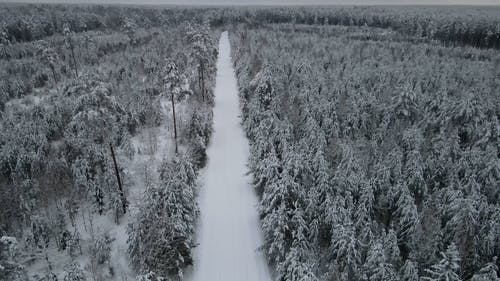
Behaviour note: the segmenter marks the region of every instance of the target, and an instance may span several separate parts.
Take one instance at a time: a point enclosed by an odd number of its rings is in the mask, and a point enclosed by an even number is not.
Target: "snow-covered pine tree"
[[[68,24],[63,27],[63,34],[64,38],[63,40],[65,48],[69,50],[75,72],[76,77],[78,77],[78,68],[75,55],[75,50],[74,52],[75,47],[74,32],[72,32]]]
[[[137,25],[133,19],[127,17],[123,19],[123,23],[122,28],[126,35],[128,36],[130,45],[134,45],[137,44],[137,40],[138,41],[136,36],[137,28],[138,28]]]
[[[0,56],[7,57],[8,55],[7,46],[10,45],[10,41],[8,37],[8,34],[7,29],[4,23],[0,24]]]
[[[253,183],[256,190],[260,194],[264,191],[268,181],[272,181],[279,178],[275,176],[283,170],[283,162],[284,152],[291,138],[291,124],[287,121],[282,121],[277,118],[277,116],[271,113],[270,115],[265,115],[265,117],[259,125],[253,140],[254,145],[251,147],[249,163],[250,168],[253,174]]]
[[[69,238],[67,249],[68,255],[72,258],[74,258],[82,254],[82,248],[80,243],[81,239],[81,236],[77,229],[75,229],[71,235],[70,240]]]
[[[285,258],[285,260],[277,265],[278,276],[278,280],[288,281],[289,280],[303,280],[314,281],[319,279],[315,275],[314,262],[312,262],[310,254],[311,247],[307,237],[308,235],[309,228],[305,220],[303,211],[298,204],[294,204],[294,209],[289,212],[293,213],[291,218],[292,236],[292,245]]]
[[[490,210],[488,215],[482,219],[487,220],[487,223],[481,222],[480,234],[479,237],[480,237],[479,241],[481,256],[485,256],[489,258],[485,261],[494,258],[500,249],[500,207],[495,207]],[[498,264],[498,258],[497,261]]]
[[[105,234],[101,235],[95,239],[93,245],[91,245],[90,249],[90,253],[93,261],[100,265],[105,264],[109,264],[111,256],[111,244],[114,240],[114,239],[110,237],[108,233],[103,233]]]
[[[451,243],[448,247],[446,251],[441,253],[442,259],[438,263],[434,265],[429,269],[426,270],[427,276],[421,278],[424,280],[433,281],[460,281],[462,280],[458,274],[460,267],[460,260],[459,253],[455,244]]]
[[[421,147],[423,139],[420,129],[415,128],[404,131],[403,137],[405,161],[402,168],[403,177],[405,180],[405,184],[412,193],[417,205],[419,207],[426,196],[427,190],[427,185],[424,178],[424,171],[426,167],[421,154]]]
[[[51,230],[49,224],[49,223],[46,217],[38,216],[34,216],[30,219],[31,221],[31,229],[30,229],[33,239],[34,246],[39,248],[42,249],[47,248],[49,245],[51,234]]]
[[[330,251],[339,269],[347,279],[345,280],[356,280],[359,278],[360,270],[361,255],[359,252],[359,243],[352,223],[345,223],[343,224],[338,224],[332,227],[332,239],[331,243],[332,245]]]
[[[398,239],[396,235],[396,233],[393,229],[389,229],[387,233],[384,238],[383,245],[386,255],[386,259],[388,263],[392,264],[393,268],[397,269],[401,267],[402,260],[401,259],[400,252],[398,244]]]
[[[185,35],[187,42],[191,45],[192,51],[192,56],[195,60],[198,65],[198,77],[200,93],[203,101],[205,101],[206,91],[206,77],[205,77],[207,70],[211,63],[214,59],[215,50],[213,41],[209,34],[209,28],[207,24],[200,25],[196,24],[190,24],[187,28],[186,35]]]
[[[23,266],[16,261],[18,242],[14,237],[2,236],[0,239],[0,280],[19,281],[27,281],[28,279]]]
[[[481,200],[474,199],[470,196],[465,198],[461,198],[452,201],[449,208],[452,213],[451,219],[447,223],[444,232],[452,234],[446,237],[455,242],[461,258],[460,268],[462,275],[465,279],[470,278],[479,267],[480,261],[478,258],[478,243],[479,239],[478,235],[479,221],[480,214],[478,208],[478,203]]]
[[[400,273],[400,280],[403,281],[419,281],[418,269],[416,263],[409,259],[407,259],[401,268]]]
[[[395,272],[392,264],[387,260],[382,243],[378,241],[372,242],[372,244],[368,252],[365,263],[363,269],[363,279],[373,281],[396,281],[398,277]]]
[[[395,95],[392,99],[392,107],[395,114],[395,118],[409,122],[414,122],[416,119],[417,110],[418,106],[417,101],[418,96],[415,90],[415,85],[411,86],[410,82],[406,82],[399,90],[399,93]]]
[[[492,262],[487,263],[486,265],[481,268],[478,272],[474,274],[471,280],[472,281],[500,281],[500,279],[498,275],[499,270],[497,264],[496,266],[497,258],[495,257]]]
[[[202,104],[197,104],[193,109],[191,113],[191,117],[188,122],[185,134],[188,139],[190,143],[188,150],[188,154],[191,158],[194,166],[197,168],[203,167],[206,163],[207,158],[206,151],[206,147],[208,144],[212,131],[212,126],[210,120],[212,120],[211,112]]]
[[[395,219],[394,228],[396,232],[397,236],[398,243],[401,247],[401,255],[403,258],[407,258],[409,254],[410,250],[409,248],[414,239],[415,230],[419,222],[419,217],[417,207],[414,199],[406,185],[399,185],[398,187],[400,191],[395,204]]]
[[[195,183],[196,175],[189,160],[184,155],[176,155],[172,162],[164,163],[160,170],[160,177],[161,185],[147,190],[145,198],[134,221],[129,226],[127,232],[129,236],[128,241],[128,251],[133,267],[141,273],[153,271],[160,276],[177,276],[182,277],[184,268],[192,263],[191,249],[193,245],[194,223],[198,214],[198,209],[194,198],[195,192]]]
[[[65,140],[69,145],[76,160],[71,166],[76,179],[75,183],[83,189],[93,194],[98,212],[102,214],[105,210],[106,202],[104,198],[111,192],[118,193],[121,200],[122,213],[126,213],[127,201],[123,189],[119,168],[114,155],[114,147],[120,144],[122,135],[126,130],[128,116],[123,107],[111,94],[111,86],[89,77],[88,88],[77,99],[72,113],[72,117],[65,131]]]
[[[312,156],[311,168],[313,183],[308,195],[309,201],[308,205],[306,208],[306,212],[312,220],[311,224],[310,239],[314,244],[322,243],[326,242],[325,239],[327,237],[326,232],[328,232],[328,227],[325,222],[326,220],[321,206],[328,196],[333,196],[333,188],[330,182],[330,174],[329,176],[330,166],[327,160],[326,161],[323,149],[319,148]]]
[[[288,252],[284,261],[278,266],[277,270],[279,271],[278,280],[283,281],[317,281],[318,279],[313,272],[313,268],[312,263],[306,260],[303,250],[292,247]]]
[[[63,280],[64,281],[83,281],[87,280],[85,274],[85,273],[82,268],[81,270],[80,264],[76,262],[73,262],[67,265],[66,265],[64,269],[65,273]]]
[[[49,66],[53,76],[54,83],[57,84],[58,80],[56,74],[56,67],[58,59],[58,56],[54,49],[51,47],[49,45],[46,41],[42,40],[36,42],[36,45],[37,55],[42,64]]]
[[[171,104],[172,110],[172,116],[174,131],[175,153],[178,153],[178,146],[177,126],[175,108],[175,101],[180,93],[181,91],[181,83],[182,79],[177,66],[175,62],[170,59],[166,59],[160,75],[161,75],[161,80],[162,86],[164,90],[165,95],[170,95]]]

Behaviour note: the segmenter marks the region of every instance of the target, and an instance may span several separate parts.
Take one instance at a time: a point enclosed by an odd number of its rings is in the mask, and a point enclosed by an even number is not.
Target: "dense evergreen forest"
[[[181,280],[193,261],[194,236],[199,213],[196,199],[199,189],[198,174],[207,161],[205,152],[211,136],[218,38],[221,30],[228,30],[241,97],[242,125],[251,144],[248,165],[260,203],[258,208],[265,242],[262,247],[277,281],[319,280],[382,281],[451,280],[500,280],[500,9],[495,7],[241,7],[197,8],[88,5],[37,5],[1,4],[0,9],[0,281]]]
[[[333,6],[299,7],[286,8],[278,7],[235,9],[226,9],[218,16],[212,16],[213,24],[236,23],[246,23],[253,25],[287,23],[313,25],[328,25],[376,27],[394,30],[418,40],[424,38],[438,40],[447,45],[455,46],[466,45],[482,48],[500,48],[500,19],[498,15],[500,11],[498,7],[446,6],[442,7],[408,6],[399,7],[381,6],[369,7],[357,6],[353,7]]]
[[[265,240],[263,248],[276,271],[276,280],[498,280],[500,241],[500,97],[500,73],[498,51],[459,47],[444,47],[439,42],[425,41],[391,30],[362,26],[335,26],[282,23],[260,25],[240,24],[232,29],[233,57],[240,86],[243,111],[243,124],[251,143],[249,166],[254,178],[254,186],[261,197],[260,213]]]

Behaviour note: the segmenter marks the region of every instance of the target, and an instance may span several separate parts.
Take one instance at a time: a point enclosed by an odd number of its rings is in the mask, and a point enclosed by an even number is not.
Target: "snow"
[[[91,258],[87,250],[93,242],[92,234],[98,237],[106,233],[114,240],[110,245],[111,249],[110,265],[114,272],[113,277],[105,273],[97,272],[102,275],[102,280],[135,280],[135,274],[129,265],[127,249],[127,238],[126,229],[130,220],[136,213],[147,185],[158,185],[158,170],[163,160],[171,158],[174,151],[173,147],[171,122],[169,118],[171,109],[167,99],[163,97],[160,101],[167,119],[159,126],[142,128],[140,132],[130,139],[133,155],[130,159],[122,149],[117,148],[118,164],[125,169],[123,176],[125,191],[130,205],[127,214],[121,218],[119,224],[115,224],[113,214],[99,215],[91,212],[92,207],[88,205],[82,206],[75,222],[82,239],[81,244],[84,254],[75,259],[86,271],[87,280],[94,280],[91,271]],[[47,249],[38,251],[23,258],[28,276],[42,275],[46,272],[48,265],[45,259],[46,253],[54,272],[61,281],[64,275],[64,268],[71,260],[66,251],[59,252],[54,244]],[[185,107],[181,102],[178,106],[180,114],[185,114]],[[105,271],[100,264],[97,271]],[[68,229],[73,232],[74,228],[68,225]]]
[[[215,94],[214,123],[214,133],[212,141],[207,151],[209,159],[205,172],[205,184],[199,194],[199,203],[201,211],[200,223],[197,236],[199,245],[194,253],[194,270],[192,274],[192,281],[224,281],[245,280],[254,281],[271,280],[269,269],[263,253],[257,249],[263,244],[263,240],[257,210],[258,200],[251,186],[246,164],[249,154],[249,147],[248,142],[240,125],[239,113],[239,102],[236,78],[230,57],[230,46],[227,32],[223,32],[220,39]]]

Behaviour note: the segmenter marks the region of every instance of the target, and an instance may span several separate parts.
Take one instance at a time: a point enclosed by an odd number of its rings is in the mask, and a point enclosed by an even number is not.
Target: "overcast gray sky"
[[[61,3],[104,3],[114,4],[118,3],[127,4],[166,4],[189,5],[246,5],[305,5],[309,4],[316,5],[381,5],[385,4],[390,5],[470,5],[500,5],[500,0],[416,0],[13,0],[0,0],[0,2],[19,2],[42,3],[52,2]]]

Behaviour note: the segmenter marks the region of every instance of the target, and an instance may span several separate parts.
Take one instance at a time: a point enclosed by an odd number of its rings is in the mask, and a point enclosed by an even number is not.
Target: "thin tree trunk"
[[[74,52],[74,48],[72,47],[71,46],[71,50],[73,62],[76,75],[77,78],[78,76],[78,72],[76,60]]]
[[[201,61],[200,64],[198,68],[199,73],[198,78],[198,85],[200,92],[201,95],[203,95],[202,90],[202,84],[201,80],[202,82],[201,78],[202,74],[200,73],[202,72],[201,69]]]
[[[172,107],[173,117],[174,132],[175,146],[175,153],[178,153],[177,136],[176,120],[175,109],[174,94],[172,91],[171,98]]]
[[[201,94],[201,65],[202,64],[198,65],[198,78],[197,76],[198,80],[198,86]]]
[[[54,66],[51,65],[50,67],[52,71],[54,81],[55,85],[56,85],[58,81],[57,80]]]
[[[125,215],[127,205],[125,196],[123,190],[121,179],[114,151],[112,143],[110,141],[110,147],[112,158],[114,164],[115,172],[117,178],[118,186],[122,203],[123,212]]]
[[[204,70],[204,65],[202,61],[201,66],[201,71],[202,87],[202,100],[205,101],[205,87]]]

